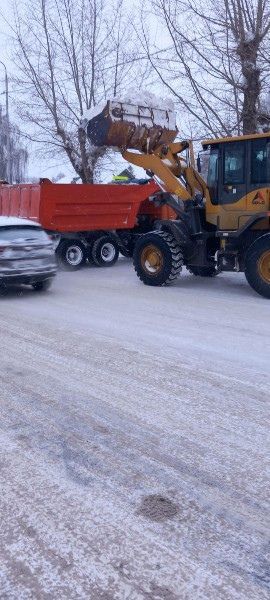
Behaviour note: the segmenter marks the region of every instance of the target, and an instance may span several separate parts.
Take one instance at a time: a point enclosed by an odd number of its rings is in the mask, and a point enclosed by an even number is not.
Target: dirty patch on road
[[[152,494],[144,497],[142,501],[141,505],[137,512],[137,514],[141,515],[149,519],[154,521],[159,522],[165,521],[174,517],[179,513],[179,507],[168,498],[161,495],[156,494]]]

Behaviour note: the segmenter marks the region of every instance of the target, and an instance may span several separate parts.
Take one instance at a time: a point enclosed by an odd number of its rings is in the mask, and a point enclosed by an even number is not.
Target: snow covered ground
[[[15,290],[0,300],[1,403],[0,436],[1,516],[0,597],[6,600],[78,600],[261,600],[268,597],[267,560],[267,405],[269,400],[270,302],[254,294],[241,275],[222,275],[214,280],[203,280],[185,273],[173,287],[156,289],[143,286],[136,277],[128,260],[122,259],[111,269],[86,268],[78,273],[60,273],[50,293],[37,295],[26,289],[20,296]]]

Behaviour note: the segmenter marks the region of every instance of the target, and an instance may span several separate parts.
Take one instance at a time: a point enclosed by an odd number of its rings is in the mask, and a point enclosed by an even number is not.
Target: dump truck
[[[192,143],[188,140],[176,141],[179,136],[174,112],[124,102],[109,100],[103,109],[85,124],[88,137],[96,146],[116,146],[129,163],[142,167],[153,176],[160,189],[152,199],[157,207],[168,206],[174,210],[177,218],[156,220],[154,229],[139,237],[134,248],[134,265],[137,275],[143,283],[152,286],[162,286],[174,282],[184,266],[195,276],[214,277],[223,271],[244,272],[249,285],[261,296],[270,297],[270,132],[205,140],[199,153],[196,168],[192,159]],[[207,164],[207,177],[201,177],[201,164]]]
[[[173,210],[165,206],[156,207],[150,201],[151,196],[159,189],[154,181],[150,179],[143,184],[53,184],[49,179],[42,179],[39,184],[27,184],[9,185],[5,183],[0,184],[0,215],[26,218],[39,222],[55,242],[57,257],[62,267],[71,270],[78,270],[88,259],[98,266],[110,266],[115,263],[120,252],[125,256],[132,256],[136,240],[142,234],[152,229],[155,221],[161,218],[176,218]]]

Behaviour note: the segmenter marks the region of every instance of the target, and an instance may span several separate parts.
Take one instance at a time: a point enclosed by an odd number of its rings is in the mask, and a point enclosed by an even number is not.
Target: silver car
[[[9,284],[29,284],[37,291],[48,289],[56,273],[56,264],[54,248],[51,240],[47,234],[37,222],[20,218],[0,216],[0,289],[4,288]]]

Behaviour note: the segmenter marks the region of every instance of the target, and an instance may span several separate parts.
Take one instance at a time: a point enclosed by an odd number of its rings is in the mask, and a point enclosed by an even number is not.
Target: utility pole
[[[11,157],[10,152],[11,148],[10,139],[10,131],[9,110],[9,84],[7,70],[6,66],[4,62],[0,60],[0,62],[3,66],[5,70],[5,90],[6,108],[6,112],[7,134],[7,179],[9,183],[13,183],[11,181]]]

